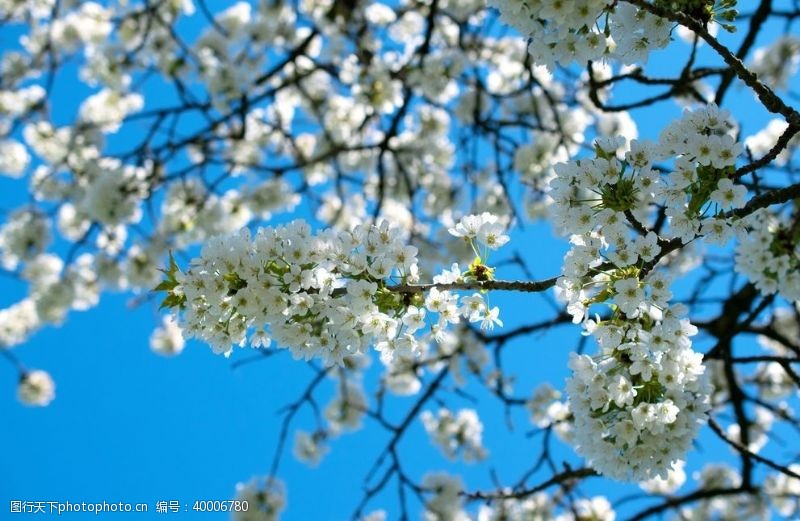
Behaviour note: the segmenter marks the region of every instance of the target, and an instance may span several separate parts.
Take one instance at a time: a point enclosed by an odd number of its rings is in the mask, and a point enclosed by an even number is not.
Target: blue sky
[[[152,354],[147,340],[159,317],[151,302],[130,308],[131,294],[104,295],[100,306],[85,313],[72,312],[63,327],[45,329],[14,350],[29,368],[46,368],[57,382],[57,399],[46,409],[22,407],[15,399],[16,373],[12,366],[0,362],[0,442],[5,452],[0,459],[0,511],[5,512],[9,500],[146,502],[153,511],[157,500],[177,500],[189,506],[191,517],[224,518],[228,515],[191,513],[193,501],[232,499],[235,483],[267,473],[280,428],[279,409],[298,397],[315,372],[285,353],[234,369],[231,362],[252,356],[251,352],[237,350],[231,360],[216,356],[205,346],[191,341],[182,355],[170,360]],[[347,520],[360,497],[363,476],[389,437],[365,419],[365,430],[333,440],[331,453],[312,471],[291,457],[291,439],[278,476],[289,486],[288,508],[283,520]],[[411,474],[418,477],[428,470],[452,470],[464,474],[470,489],[491,487],[489,468],[495,468],[502,483],[513,483],[537,457],[538,440],[525,437],[532,427],[521,410],[514,414],[515,431],[508,433],[500,404],[474,386],[467,389],[479,399],[477,407],[485,424],[485,445],[490,451],[489,464],[477,467],[448,463],[429,442],[417,421],[400,446]],[[580,337],[578,327],[567,325],[542,336],[525,337],[506,348],[504,366],[515,368],[515,396],[527,396],[542,381],[561,387],[566,376],[566,359]],[[495,257],[499,262],[515,249],[528,259],[536,277],[555,275],[567,245],[544,225],[529,226],[515,233],[510,247]],[[549,311],[540,295],[499,294],[492,297],[508,330]],[[653,138],[679,110],[671,102],[633,113],[643,136]],[[74,84],[65,73],[52,100],[66,123],[73,112],[78,94],[89,91]],[[25,198],[24,184],[3,178],[0,182],[0,208],[15,208]],[[706,454],[689,456],[688,471],[696,470],[698,461],[716,456],[735,462],[707,431],[699,441]],[[623,486],[596,479],[587,481],[581,490],[618,496],[639,490],[634,486]],[[0,278],[0,306],[18,300],[24,290],[18,282]],[[769,118],[761,110],[738,114],[747,135],[759,130]],[[732,89],[727,102],[733,106],[754,106],[749,91]],[[394,486],[371,504],[396,514]],[[581,460],[568,448],[558,443],[557,458],[578,466]],[[294,427],[313,429],[312,413],[306,408],[295,418]],[[454,408],[475,406],[450,391],[441,396]],[[388,406],[400,417],[414,399],[393,399]],[[650,60],[674,67],[671,51],[654,53]],[[323,406],[332,395],[333,383],[325,383],[318,397]],[[621,88],[614,98],[622,101],[638,94]],[[514,278],[521,275],[511,269],[498,271],[499,278]],[[374,363],[366,382],[376,382],[378,365]],[[698,349],[710,347],[700,339]]]

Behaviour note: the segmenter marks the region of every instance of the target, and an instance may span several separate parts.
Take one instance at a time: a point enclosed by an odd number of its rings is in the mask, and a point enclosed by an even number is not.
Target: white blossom
[[[26,405],[39,406],[47,406],[55,397],[55,385],[51,377],[47,372],[40,370],[25,372],[20,379],[17,392],[19,400]]]

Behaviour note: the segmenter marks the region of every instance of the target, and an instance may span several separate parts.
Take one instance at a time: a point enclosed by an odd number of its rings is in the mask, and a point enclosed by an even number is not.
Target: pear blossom
[[[26,405],[39,406],[47,406],[55,397],[55,385],[51,377],[47,372],[40,370],[33,370],[23,374],[19,382],[17,392],[19,400]]]

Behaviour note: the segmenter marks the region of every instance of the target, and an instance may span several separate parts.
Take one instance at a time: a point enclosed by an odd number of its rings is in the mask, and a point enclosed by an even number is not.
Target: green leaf
[[[186,301],[186,296],[174,293],[174,290],[179,284],[177,280],[177,275],[180,270],[170,250],[169,255],[169,265],[167,269],[160,269],[167,277],[163,280],[154,288],[150,291],[159,292],[163,291],[167,293],[159,308],[159,309],[176,307],[183,308]]]
[[[177,286],[177,282],[170,280],[165,280],[161,282],[155,287],[151,290],[155,292],[162,291],[170,291]]]
[[[172,293],[168,293],[165,299],[164,299],[159,307],[159,310],[165,308],[183,308],[187,298],[183,295],[179,295]]]

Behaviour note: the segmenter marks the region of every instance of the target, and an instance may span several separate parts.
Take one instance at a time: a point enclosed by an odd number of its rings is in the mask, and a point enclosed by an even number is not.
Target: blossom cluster
[[[296,430],[295,435],[293,449],[294,456],[300,461],[312,467],[317,466],[330,449],[326,443],[327,439],[327,433],[323,430],[318,430],[310,433],[303,430]]]
[[[384,363],[385,369],[383,381],[389,391],[393,394],[401,396],[415,395],[423,388],[424,374],[424,366],[420,365],[421,360],[439,360],[448,367],[448,371],[457,385],[461,386],[465,385],[467,376],[489,377],[482,372],[488,364],[490,357],[485,345],[469,326],[463,323],[456,328],[441,330],[434,328],[428,333],[420,336],[420,356],[404,355],[395,356],[389,363]]]
[[[480,460],[486,458],[487,452],[482,443],[483,426],[475,410],[471,409],[462,409],[454,413],[448,409],[442,407],[435,416],[431,411],[425,411],[421,417],[425,429],[436,445],[440,448],[447,458],[453,460],[461,453],[464,460],[468,462]]]
[[[99,299],[99,287],[97,274],[94,270],[94,258],[87,254],[80,254],[68,268],[59,256],[44,252],[51,239],[46,218],[31,211],[14,212],[8,221],[0,229],[0,257],[5,268],[9,270],[17,270],[19,277],[29,283],[29,295],[18,302],[0,311],[0,348],[9,348],[23,342],[44,324],[61,324],[70,309],[84,310],[93,307]]]
[[[459,477],[449,475],[443,472],[425,474],[422,485],[434,494],[426,501],[422,519],[426,521],[435,521],[443,519],[450,519],[460,521],[466,521],[467,515],[463,508],[463,499],[461,495],[463,484]]]
[[[487,168],[489,161],[475,157],[475,181],[462,185],[450,176],[457,157],[453,131],[472,126],[476,113],[514,115],[570,134],[570,151],[591,122],[586,110],[572,106],[557,78],[540,67],[534,72],[521,67],[526,45],[515,35],[470,35],[489,15],[483,2],[399,5],[374,2],[349,17],[334,16],[326,2],[302,2],[294,7],[273,2],[235,2],[207,14],[210,25],[185,35],[179,25],[196,12],[191,1],[139,3],[70,2],[55,9],[49,0],[25,3],[13,1],[0,4],[2,16],[19,29],[19,45],[0,56],[0,174],[18,180],[32,195],[21,208],[4,211],[0,232],[0,263],[30,284],[25,305],[0,312],[0,330],[13,332],[0,341],[8,346],[20,343],[41,326],[62,321],[70,310],[89,308],[103,290],[145,292],[158,283],[158,268],[168,251],[181,252],[210,238],[265,223],[277,212],[296,208],[302,194],[320,202],[316,216],[324,224],[344,231],[367,219],[379,194],[380,217],[421,238],[432,229],[443,238],[464,210],[465,193],[477,187],[470,211],[509,215],[508,194]],[[43,74],[46,64],[74,63],[75,80],[89,89],[53,111],[48,97],[55,74]],[[444,249],[435,241],[415,241],[423,272],[434,272],[426,266],[463,260],[464,245],[454,240]],[[150,343],[158,353],[179,353],[178,324],[159,326]],[[468,316],[488,328],[500,323],[497,307]],[[560,149],[558,131],[542,132],[551,149]],[[519,87],[535,75],[542,89],[523,93]],[[486,86],[463,80],[478,70],[486,74]],[[530,108],[549,99],[557,101],[552,112]],[[17,310],[40,308],[17,323]],[[446,333],[434,325],[439,342]],[[484,294],[472,298],[475,310]],[[123,138],[129,129],[134,139]]]
[[[27,405],[40,406],[47,406],[55,397],[55,385],[51,377],[46,371],[38,370],[23,372],[18,385],[18,397],[21,402]]]
[[[674,121],[662,131],[659,143],[633,140],[623,160],[616,157],[615,152],[621,143],[614,139],[598,140],[596,147],[597,157],[557,165],[557,176],[551,183],[550,195],[554,202],[553,217],[557,229],[564,234],[590,235],[598,227],[602,228],[602,240],[613,247],[607,258],[619,267],[635,265],[638,261],[651,262],[661,250],[660,239],[655,233],[647,233],[632,242],[627,240],[629,235],[628,223],[632,220],[641,226],[647,221],[654,204],[662,205],[670,226],[662,232],[668,238],[679,238],[684,245],[701,234],[712,243],[723,244],[732,237],[737,228],[738,220],[725,218],[723,211],[743,207],[747,190],[731,178],[736,160],[743,148],[729,133],[735,128],[729,113],[712,105],[693,111],[686,111],[681,119]],[[675,158],[673,172],[664,173],[652,167],[655,160]]]
[[[465,297],[435,286],[462,282],[467,278],[490,281],[492,271],[479,257],[465,274],[456,267],[436,278],[426,294],[411,286],[418,281],[417,248],[407,244],[400,230],[389,226],[385,221],[379,225],[361,225],[349,231],[326,230],[314,235],[306,221],[293,221],[285,226],[260,228],[253,237],[247,228],[232,236],[221,236],[209,240],[185,274],[179,271],[174,261],[167,273],[168,277],[157,289],[168,292],[163,305],[179,310],[184,308],[182,328],[186,336],[202,339],[217,353],[229,354],[233,346],[269,347],[274,339],[278,345],[289,348],[296,359],[318,357],[331,364],[341,364],[345,356],[364,352],[374,345],[386,362],[399,355],[415,355],[420,349],[415,333],[427,326],[430,317],[438,317],[431,326],[435,338],[440,339],[448,327],[464,318],[488,327],[500,322],[497,308],[489,309],[481,293]],[[496,224],[496,219],[487,214],[482,216],[466,216],[454,229],[469,235],[475,222],[478,244],[493,250],[508,240]]]
[[[711,391],[707,378],[703,377],[702,356],[691,349],[690,337],[696,330],[675,306],[655,315],[643,314],[637,319],[614,319],[593,324],[591,331],[600,346],[600,352],[594,357],[573,354],[568,367],[574,372],[567,384],[574,424],[573,440],[577,451],[585,456],[597,470],[614,479],[630,481],[643,481],[658,476],[666,479],[669,468],[689,450],[710,406],[708,397]]]
[[[682,486],[686,482],[687,476],[685,470],[686,462],[683,460],[676,460],[668,470],[666,477],[657,476],[648,480],[639,483],[640,488],[651,494],[662,494],[660,495],[672,494]]]
[[[562,393],[547,383],[542,383],[535,390],[526,403],[532,422],[537,428],[552,428],[558,437],[568,443],[572,441],[572,418],[568,402],[562,399]]]
[[[736,249],[735,270],[744,275],[765,295],[778,293],[789,301],[800,301],[800,232],[782,224],[767,211],[762,209],[751,214],[741,221],[747,227],[748,233],[741,236]]]
[[[483,375],[490,354],[465,323],[487,330],[503,324],[485,292],[457,295],[459,284],[494,280],[489,254],[506,243],[511,196],[500,174],[513,154],[513,167],[536,196],[531,216],[549,212],[571,245],[557,289],[574,319],[601,346],[596,356],[572,356],[568,403],[552,388],[540,387],[528,403],[534,423],[575,444],[597,469],[617,479],[642,480],[645,491],[669,494],[685,480],[681,460],[709,408],[709,379],[690,340],[696,332],[681,306],[671,304],[670,278],[657,263],[698,238],[720,246],[739,235],[735,267],[764,292],[798,300],[800,285],[799,235],[764,211],[737,218],[748,192],[734,170],[741,148],[731,116],[713,105],[687,113],[663,132],[657,144],[636,140],[636,125],[626,112],[605,112],[586,92],[555,80],[557,66],[589,60],[602,85],[615,74],[607,58],[629,64],[646,63],[650,52],[668,45],[673,24],[627,2],[608,0],[490,0],[529,42],[483,30],[483,1],[373,4],[350,11],[331,1],[236,3],[213,15],[213,23],[193,41],[176,38],[175,20],[194,11],[191,0],[108,7],[93,2],[67,3],[54,10],[52,0],[0,4],[0,18],[32,21],[18,52],[3,53],[0,98],[0,175],[30,180],[31,203],[6,214],[0,231],[0,263],[30,284],[29,296],[0,312],[0,350],[20,343],[45,322],[60,323],[69,309],[84,309],[96,302],[101,288],[149,288],[156,284],[158,262],[168,252],[204,242],[202,253],[183,274],[173,260],[159,289],[167,292],[164,305],[174,310],[151,335],[151,349],[162,355],[180,354],[187,338],[199,338],[227,356],[235,345],[287,347],[294,356],[347,367],[353,359],[367,359],[373,345],[386,368],[382,384],[397,395],[419,392],[428,355],[460,385],[467,371],[500,388],[507,384],[503,371]],[[294,454],[313,465],[326,454],[328,437],[358,427],[369,410],[360,380],[342,377],[314,432],[297,431]],[[482,506],[481,519],[615,519],[605,497],[574,501],[570,513],[556,514],[557,499],[539,494]],[[66,63],[79,51],[80,78],[96,90],[78,105],[73,126],[53,126],[45,89],[27,82],[56,76],[41,73],[42,64]],[[448,458],[485,458],[480,421],[473,410],[422,414],[425,429]],[[755,54],[752,67],[761,82],[783,89],[797,68],[800,44],[791,34]],[[424,479],[426,519],[467,519],[460,480],[436,473]],[[492,137],[498,127],[495,161],[462,162],[475,213],[457,221],[466,191],[451,174],[462,161],[452,138],[463,133]],[[257,508],[241,519],[275,519],[286,503],[282,484],[270,478],[238,490]],[[304,222],[247,231],[300,202],[299,190],[321,204],[316,216],[332,228],[317,234]],[[733,0],[651,0],[657,9],[680,10],[706,22],[731,16]],[[795,387],[780,363],[759,363],[752,381],[763,397],[782,398]],[[22,370],[17,394],[24,403],[46,406],[55,393],[48,373]],[[183,105],[145,107],[140,81],[159,73],[178,89]],[[134,121],[152,122],[139,148],[113,158],[105,149],[107,137]],[[766,155],[789,124],[779,119],[745,143],[756,158]],[[775,414],[756,406],[747,449],[760,451]],[[780,498],[798,491],[798,482],[779,476],[768,479],[766,490],[781,512],[797,513]],[[457,247],[474,259],[464,271],[456,264],[418,285],[429,264],[454,261]],[[598,139],[595,157],[553,166],[578,154],[590,132],[619,138]],[[703,486],[739,486],[734,472],[710,468]],[[94,252],[63,259],[51,252],[62,239]],[[534,138],[523,147],[503,136],[516,126]],[[786,164],[800,138],[794,137],[773,164]],[[198,132],[179,121],[187,114],[210,125]],[[725,430],[733,442],[745,438],[734,423]],[[376,199],[378,203],[375,226],[364,225]],[[541,204],[541,188],[548,183],[551,205]],[[601,85],[595,93],[605,102],[612,90]],[[428,240],[437,232],[462,241]],[[634,67],[620,69],[620,76],[640,74]]]
[[[671,305],[670,276],[655,265],[676,244],[687,244],[702,234],[707,242],[724,244],[737,232],[745,231],[743,221],[725,212],[743,206],[747,190],[732,179],[735,162],[742,149],[729,132],[735,127],[728,113],[711,105],[691,112],[666,127],[657,144],[632,140],[623,159],[616,155],[624,141],[616,139],[597,139],[596,157],[556,165],[556,176],[551,182],[552,212],[557,230],[571,237],[572,247],[564,259],[563,275],[556,286],[575,322],[584,322],[586,333],[596,337],[601,351],[594,358],[584,355],[570,360],[573,375],[567,384],[575,427],[570,434],[579,449],[601,472],[618,479],[643,481],[658,476],[666,477],[669,467],[687,451],[709,407],[710,386],[699,355],[692,350],[690,337],[697,331],[688,321],[685,306]],[[648,227],[656,207],[661,209],[668,225],[656,232]],[[590,320],[590,307],[605,304],[612,314]],[[674,171],[653,168],[656,160],[674,159]]]
[[[758,76],[761,81],[776,89],[786,88],[790,79],[795,75],[800,65],[800,38],[794,35],[788,34],[780,36],[769,45],[755,50],[749,69]]]
[[[626,4],[616,6],[612,0],[582,0],[578,5],[558,0],[497,0],[489,3],[500,11],[502,20],[530,39],[528,50],[535,63],[546,65],[552,69],[556,63],[567,65],[574,61],[583,62],[612,55],[630,63],[645,61],[650,50],[665,47],[669,41],[670,25],[668,21]]]
[[[754,381],[758,386],[759,394],[766,400],[785,399],[798,392],[791,374],[778,362],[771,361],[758,364],[755,374]],[[785,339],[800,339],[800,325],[796,318],[800,312],[800,302],[795,302],[794,307],[781,307],[776,309],[772,317],[771,322],[774,331]],[[793,356],[792,351],[783,343],[764,335],[758,337],[758,342],[770,353],[777,357],[788,357]]]
[[[367,410],[367,399],[362,385],[360,381],[353,379],[342,379],[337,388],[337,393],[324,410],[325,417],[329,425],[329,429],[334,435],[346,430],[356,430],[360,428],[362,420]]]
[[[235,501],[247,502],[247,507],[232,511],[232,520],[237,521],[277,521],[280,517],[281,512],[285,509],[287,500],[286,488],[283,482],[273,476],[264,478],[252,478],[248,483],[237,483]]]
[[[156,353],[165,356],[174,356],[180,354],[183,350],[185,346],[185,342],[182,331],[180,327],[173,316],[164,316],[162,320],[161,326],[157,327],[152,334],[150,338],[150,345],[152,350]]]
[[[0,310],[0,349],[10,347],[24,342],[32,332],[40,327],[40,320],[36,308],[36,303],[31,299],[27,298],[4,309]]]
[[[51,236],[47,220],[44,216],[28,210],[19,210],[11,215],[0,230],[0,252],[3,266],[7,269],[15,269],[19,263],[32,260],[46,249],[51,239]]]
[[[780,514],[786,518],[796,517],[800,512],[800,502],[797,501],[800,496],[800,479],[794,476],[790,476],[785,473],[776,473],[767,477],[764,487],[765,492],[772,502],[774,507]],[[800,475],[800,464],[795,463],[788,466],[788,469],[796,475]]]
[[[503,21],[530,39],[528,49],[535,63],[554,68],[557,63],[566,66],[573,62],[583,63],[604,58],[618,59],[626,64],[645,63],[651,51],[664,48],[669,44],[673,25],[669,20],[628,3],[616,2],[612,0],[582,0],[575,2],[560,0],[492,0],[489,4],[499,10]],[[736,18],[735,0],[724,0],[718,3],[713,0],[663,1],[656,0],[656,5],[669,11],[682,11],[706,21],[719,21],[726,30],[733,31],[734,27],[727,23]]]
[[[565,257],[563,276],[557,285],[568,302],[568,310],[579,323],[585,316],[587,306],[613,296],[622,313],[633,316],[644,302],[645,292],[640,282],[649,283],[651,304],[664,307],[671,296],[667,279],[657,272],[647,273],[647,281],[639,281],[639,272],[645,273],[665,254],[662,250],[670,241],[685,245],[700,235],[709,243],[724,244],[736,233],[745,229],[740,219],[726,216],[725,210],[743,207],[747,190],[730,177],[741,146],[728,134],[734,126],[728,112],[711,105],[693,112],[687,111],[681,119],[670,124],[662,133],[658,144],[633,140],[623,159],[617,158],[616,151],[625,141],[618,139],[598,139],[595,147],[596,157],[556,165],[556,176],[550,183],[551,210],[555,228],[562,234],[571,236],[572,248]],[[660,207],[669,225],[656,232],[646,228],[654,209]],[[663,172],[652,167],[655,160],[675,158],[673,172]],[[609,293],[602,291],[610,283]],[[631,227],[637,232],[631,238]]]

